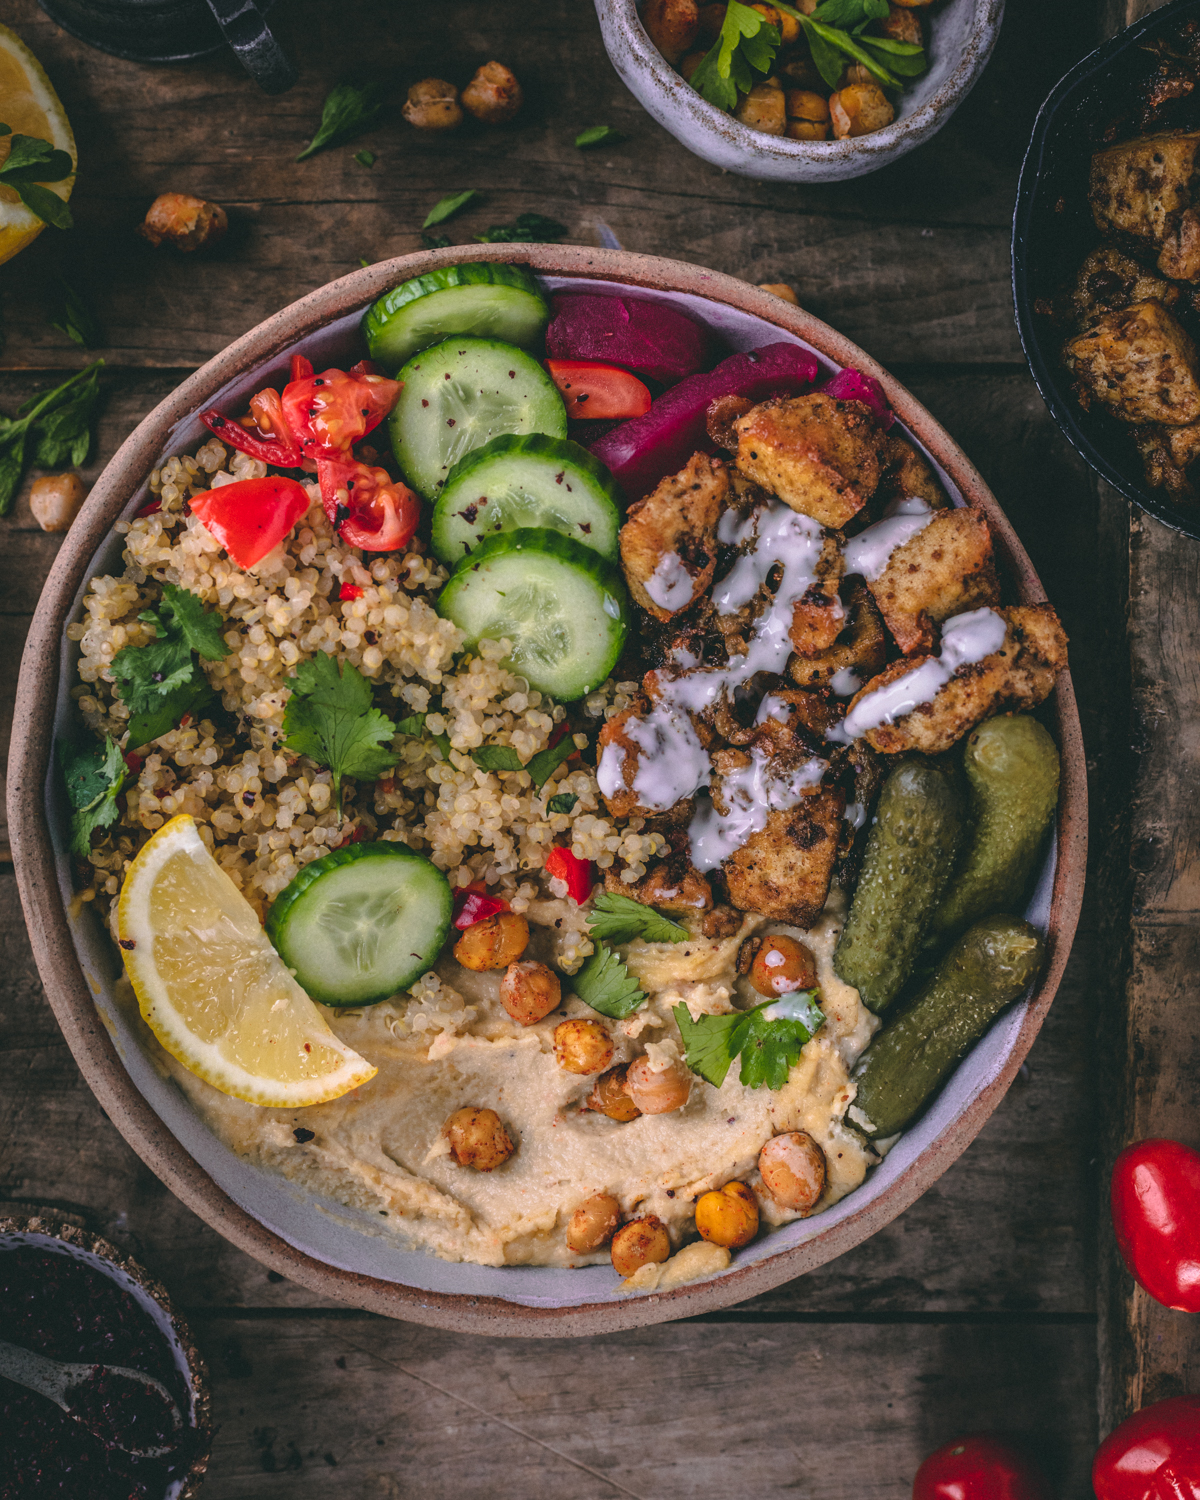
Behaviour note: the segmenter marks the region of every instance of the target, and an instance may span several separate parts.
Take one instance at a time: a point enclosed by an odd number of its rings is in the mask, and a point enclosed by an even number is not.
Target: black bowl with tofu
[[[1061,80],[1042,105],[1021,173],[1013,229],[1013,285],[1018,332],[1036,384],[1060,430],[1103,479],[1164,524],[1200,539],[1200,488],[1200,468],[1172,470],[1166,440],[1187,448],[1192,420],[1185,404],[1194,398],[1200,411],[1200,371],[1193,366],[1191,342],[1199,331],[1200,282],[1165,279],[1162,268],[1181,273],[1178,232],[1174,250],[1127,235],[1102,235],[1088,199],[1092,155],[1149,134],[1196,130],[1200,122],[1200,87],[1190,86],[1186,74],[1200,68],[1198,47],[1174,84],[1167,75],[1178,35],[1189,22],[1200,24],[1200,0],[1174,0],[1089,54]],[[1156,375],[1137,423],[1118,419],[1105,404],[1128,379],[1144,384],[1148,368]],[[1148,88],[1158,75],[1163,99],[1176,87],[1180,91],[1149,118],[1141,114]],[[1076,395],[1076,374],[1086,383],[1085,364],[1097,388],[1088,411]],[[1063,345],[1090,327],[1078,349],[1075,375],[1063,359]],[[1173,484],[1150,485],[1141,445],[1161,479],[1165,460]],[[1185,403],[1169,412],[1155,411],[1158,395]],[[1104,244],[1104,256],[1081,278],[1081,266]],[[1137,162],[1113,162],[1114,174],[1133,175]],[[1154,304],[1161,298],[1171,305],[1165,317]],[[1127,199],[1121,183],[1114,181],[1113,196]],[[1160,382],[1164,368],[1171,374],[1170,389]],[[1191,179],[1191,155],[1181,176]],[[1161,194],[1147,193],[1145,208]]]

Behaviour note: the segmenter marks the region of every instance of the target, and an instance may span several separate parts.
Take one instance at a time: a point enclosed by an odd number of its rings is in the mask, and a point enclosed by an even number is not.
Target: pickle
[[[958,866],[933,917],[923,945],[928,949],[945,946],[985,914],[1022,909],[1039,852],[1057,804],[1060,756],[1052,738],[1039,722],[1026,714],[993,718],[976,729],[964,742],[963,763],[968,783],[972,830]]]
[[[891,771],[882,789],[867,844],[861,877],[833,960],[838,978],[857,988],[865,1005],[878,1014],[897,997],[909,976],[924,932],[940,901],[955,862],[964,830],[964,804],[951,768],[918,757],[907,757]]]
[[[858,1091],[849,1118],[872,1139],[887,1138],[906,1128],[932,1097],[969,1047],[982,1036],[998,1013],[1022,995],[1041,969],[1045,951],[1043,939],[1034,927],[1014,917],[997,914],[975,923],[942,960],[930,981],[904,1011],[880,1031],[852,1070]]]

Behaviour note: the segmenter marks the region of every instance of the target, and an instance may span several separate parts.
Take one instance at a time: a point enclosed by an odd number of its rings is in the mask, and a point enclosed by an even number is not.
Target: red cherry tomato
[[[349,546],[375,552],[394,551],[405,545],[415,532],[420,517],[420,501],[404,484],[392,480],[385,470],[350,460],[320,458],[318,462],[318,476],[325,513],[341,538]]]
[[[375,374],[353,375],[333,368],[305,379],[291,381],[282,393],[283,418],[290,433],[307,460],[349,455],[351,446],[375,428],[393,408],[401,388],[400,383]]]
[[[455,890],[453,894],[454,915],[453,924],[456,929],[463,930],[500,912],[509,910],[509,902],[502,898],[488,895],[483,881],[477,881]]]
[[[295,480],[281,475],[235,482],[194,496],[189,503],[192,510],[243,570],[252,568],[286,537],[306,512],[310,502],[305,488]]]
[[[555,846],[549,853],[545,862],[545,869],[552,877],[563,880],[567,884],[569,896],[580,905],[589,898],[592,886],[591,862],[578,859],[569,849]]]
[[[1173,1140],[1147,1139],[1128,1148],[1116,1159],[1111,1184],[1111,1207],[1117,1243],[1128,1270],[1151,1296],[1168,1308],[1193,1313],[1200,1312],[1200,1154]]]
[[[1093,1460],[1092,1481],[1097,1500],[1200,1500],[1200,1396],[1186,1395],[1163,1400],[1141,1410],[1122,1423],[1102,1443]]]
[[[918,1470],[913,1486],[913,1500],[1051,1500],[1048,1485],[1038,1470],[1023,1454],[992,1434],[978,1433],[958,1438],[929,1455]]]
[[[308,358],[300,354],[292,354],[290,362],[290,380],[294,382],[312,377],[314,373],[314,366]]]
[[[631,373],[618,367],[587,361],[548,359],[545,365],[565,401],[569,417],[584,419],[615,418],[631,418],[644,415],[650,410],[652,399],[649,389]]]

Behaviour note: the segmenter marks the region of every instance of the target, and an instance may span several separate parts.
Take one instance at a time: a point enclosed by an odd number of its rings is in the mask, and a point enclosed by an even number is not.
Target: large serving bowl
[[[950,0],[932,13],[921,12],[932,32],[928,50],[930,69],[906,87],[898,98],[896,120],[884,129],[855,139],[808,142],[770,136],[750,128],[708,102],[665,60],[642,27],[636,0],[595,0],[604,44],[617,73],[648,113],[694,154],[727,171],[761,180],[825,182],[849,179],[873,172],[908,153],[940,130],[968,94],[985,67],[998,37],[1005,0]]]
[[[263,385],[285,381],[290,351],[300,349],[317,364],[347,364],[359,357],[358,318],[382,292],[409,277],[466,259],[525,263],[551,287],[628,286],[687,310],[736,350],[784,339],[812,349],[829,369],[853,364],[880,379],[900,420],[933,461],[953,498],[981,506],[989,516],[1007,592],[1024,603],[1046,599],[1031,564],[1001,509],[965,455],[913,397],[864,353],[818,319],[738,280],[674,261],[622,252],[540,245],[457,247],[387,261],[334,282],[273,316],[196,372],[138,426],[102,474],[57,557],[36,613],[22,662],[10,770],[9,808],[18,878],[39,970],[65,1037],[104,1110],[142,1158],[185,1203],[232,1242],[307,1288],[393,1316],[464,1331],[517,1335],[589,1334],[710,1311],[766,1291],[852,1248],[906,1209],[967,1147],[1001,1099],[1041,1026],[1062,974],[1080,910],[1086,853],[1086,781],[1079,723],[1069,675],[1062,675],[1046,711],[1063,756],[1059,826],[1028,914],[1048,935],[1048,960],[1042,980],[972,1050],[934,1104],[856,1191],[826,1212],[776,1231],[739,1252],[729,1271],[663,1294],[624,1295],[607,1265],[575,1270],[454,1264],[399,1248],[369,1221],[247,1164],[217,1140],[178,1089],[156,1069],[113,990],[120,969],[114,948],[89,913],[72,908],[71,864],[66,849],[68,816],[51,755],[57,726],[67,727],[76,648],[64,636],[93,574],[120,569],[121,540],[112,527],[145,503],[149,473],[168,455],[188,449],[206,435],[195,413],[213,405],[236,411]]]

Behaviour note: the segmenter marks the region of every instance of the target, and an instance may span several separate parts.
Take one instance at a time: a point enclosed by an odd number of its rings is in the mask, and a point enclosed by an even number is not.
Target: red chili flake
[[[356,600],[362,597],[363,593],[363,589],[356,585],[348,583],[342,583],[339,593],[339,600],[343,602]]]
[[[340,842],[333,847],[337,849],[369,840],[371,836],[366,827],[359,824],[354,830],[346,834]]]

